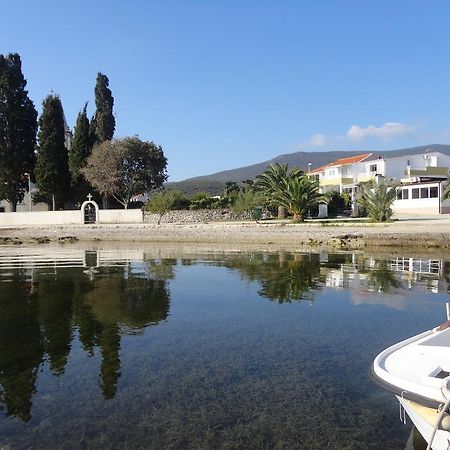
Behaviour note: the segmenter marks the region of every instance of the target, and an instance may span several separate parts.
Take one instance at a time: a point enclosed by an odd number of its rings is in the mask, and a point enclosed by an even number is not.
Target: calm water
[[[154,258],[155,251],[102,249],[94,252],[72,247],[40,247],[0,247],[0,448],[138,448],[213,449],[218,448],[403,449],[412,427],[400,424],[396,399],[373,383],[369,371],[374,356],[386,346],[443,322],[448,295],[449,261],[412,259],[407,255],[378,260],[368,256],[347,254],[251,253]]]

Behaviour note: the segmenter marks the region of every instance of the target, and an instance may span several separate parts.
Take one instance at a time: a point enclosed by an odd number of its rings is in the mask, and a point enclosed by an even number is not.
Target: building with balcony
[[[321,193],[334,191],[350,193],[354,201],[358,184],[365,182],[386,178],[401,185],[397,188],[397,199],[394,203],[393,208],[396,213],[419,215],[440,214],[450,213],[450,201],[442,198],[445,183],[448,178],[450,169],[450,156],[434,150],[431,148],[423,153],[398,156],[387,158],[371,153],[367,153],[347,158],[342,158],[328,164],[312,170],[308,173],[309,177],[318,179]]]

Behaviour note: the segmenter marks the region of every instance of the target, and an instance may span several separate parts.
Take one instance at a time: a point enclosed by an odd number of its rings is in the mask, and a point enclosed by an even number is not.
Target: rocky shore
[[[188,223],[166,223],[159,225],[153,223],[112,225],[32,226],[28,227],[0,228],[0,244],[41,244],[49,242],[104,241],[186,243],[208,244],[213,248],[215,244],[228,245],[238,248],[249,246],[294,249],[309,247],[327,247],[344,249],[383,248],[437,248],[450,251],[450,218],[441,217],[434,219],[420,219],[398,221],[387,224],[355,223],[309,223],[297,224],[275,221],[270,221],[257,223],[248,221],[234,222]]]

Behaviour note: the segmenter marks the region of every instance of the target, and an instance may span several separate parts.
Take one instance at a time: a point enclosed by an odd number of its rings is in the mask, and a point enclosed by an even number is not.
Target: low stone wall
[[[178,210],[170,211],[164,215],[161,220],[161,223],[199,223],[223,221],[245,220],[250,219],[250,213],[237,213],[228,209],[205,209],[203,210]],[[144,219],[144,223],[157,223],[160,215],[145,212]]]

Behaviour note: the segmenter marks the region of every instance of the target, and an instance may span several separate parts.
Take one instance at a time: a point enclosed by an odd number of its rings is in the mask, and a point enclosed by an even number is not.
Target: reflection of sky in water
[[[415,260],[399,268],[398,259],[379,261],[357,255],[241,254],[171,259],[144,258],[144,252],[103,251],[98,254],[74,250],[52,255],[37,247],[15,249],[14,265],[3,250],[0,257],[0,447],[69,448],[129,447],[174,448],[403,448],[409,430],[396,421],[396,406],[393,396],[374,385],[368,374],[373,357],[386,346],[444,321],[447,290],[448,264],[441,261],[438,273],[424,273],[425,263],[420,263],[421,274],[408,270],[418,266]]]

